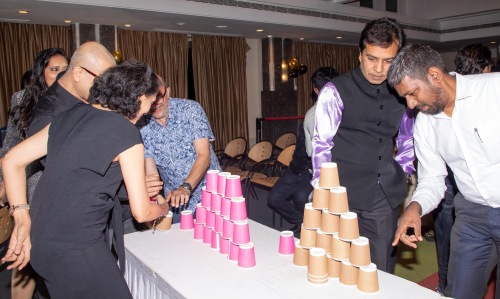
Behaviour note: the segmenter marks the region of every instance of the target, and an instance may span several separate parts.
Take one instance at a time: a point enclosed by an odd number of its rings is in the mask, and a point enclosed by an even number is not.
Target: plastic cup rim
[[[309,228],[305,227],[303,223],[302,224],[302,228],[309,230],[314,230],[315,231],[319,229],[317,228]]]
[[[239,245],[240,249],[250,249],[254,247],[254,244],[251,242],[250,242],[243,244]]]
[[[365,237],[359,237],[359,238],[353,241],[352,242],[353,245],[362,246],[370,245],[369,244],[369,239]]]
[[[325,256],[326,254],[326,253],[325,249],[316,247],[314,247],[310,249],[310,255],[315,256],[322,257],[320,256]]]
[[[314,189],[330,190],[331,190],[331,188],[323,187],[319,186],[319,183],[317,183],[314,185]]]
[[[244,220],[240,220],[234,221],[234,224],[237,225],[243,225],[248,224],[248,220],[246,219]]]
[[[219,171],[218,176],[229,176],[232,174],[229,172],[220,172]]]
[[[316,230],[318,234],[327,235],[327,233],[325,233],[325,232],[320,229],[322,228],[319,228]]]
[[[305,204],[305,209],[312,210],[314,210],[314,207],[313,209],[312,203],[309,203]]]
[[[287,237],[293,237],[294,235],[292,231],[282,231],[280,234],[280,236]]]
[[[230,220],[230,216],[223,216],[224,218],[224,220],[228,220],[229,221]]]
[[[349,266],[355,266],[351,264],[349,260],[350,259],[346,259],[342,261],[343,264]]]
[[[347,212],[342,214],[341,213],[341,218],[346,219],[357,219],[357,214],[354,212]]]
[[[231,198],[231,201],[234,202],[244,202],[245,200],[245,198],[241,196],[242,197],[239,197]]]
[[[369,265],[361,267],[359,267],[360,270],[364,272],[373,272],[377,271],[377,267],[374,263],[370,263]]]
[[[240,177],[241,176],[235,175],[230,175],[226,177],[228,178],[227,179],[235,180],[238,179],[239,181]]]
[[[173,217],[173,212],[171,211],[169,211],[166,216],[167,217]]]
[[[337,167],[337,163],[333,162],[324,162],[321,164],[321,168],[335,168]]]
[[[220,171],[218,170],[208,170],[207,173],[220,173]]]
[[[190,210],[185,210],[181,212],[181,215],[187,215],[192,214],[192,211]]]
[[[346,193],[346,187],[340,186],[339,187],[331,188],[330,191],[332,193]]]

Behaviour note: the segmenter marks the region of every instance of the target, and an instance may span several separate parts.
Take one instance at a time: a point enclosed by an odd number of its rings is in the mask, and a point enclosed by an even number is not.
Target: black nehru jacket
[[[404,170],[393,158],[393,138],[397,133],[406,107],[404,98],[399,97],[396,91],[389,87],[387,82],[377,85],[372,85],[363,75],[359,67],[336,78],[331,81],[337,89],[344,104],[342,119],[338,131],[333,140],[332,161],[338,164],[340,184],[347,188],[350,208],[369,211],[373,211],[374,196],[379,181],[392,209],[399,206],[407,195],[407,185]]]
[[[292,161],[290,162],[289,169],[294,173],[298,175],[299,174],[312,168],[311,165],[311,160],[306,151],[305,140],[305,135],[303,125],[302,123],[299,128],[299,135],[298,139],[296,143],[296,147],[292,157]]]

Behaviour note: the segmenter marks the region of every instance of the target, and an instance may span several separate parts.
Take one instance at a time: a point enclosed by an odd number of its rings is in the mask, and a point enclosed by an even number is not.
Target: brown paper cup
[[[321,217],[321,230],[324,232],[329,234],[338,233],[339,228],[340,216],[328,213],[328,209],[324,209],[322,212]]]
[[[350,261],[345,260],[341,262],[339,279],[340,283],[345,284],[343,285],[353,286],[357,285],[358,279],[358,268],[355,267],[348,262]]]
[[[360,237],[359,232],[359,228],[358,223],[357,214],[353,212],[349,212],[344,214],[343,213],[340,217],[339,230],[339,238],[343,240],[349,241],[353,241],[359,238]]]
[[[301,247],[300,245],[300,241],[296,241],[295,244],[294,255],[293,260],[293,264],[301,267],[308,266],[309,254],[309,249]]]
[[[324,249],[320,248],[313,248],[309,250],[308,273],[309,274],[313,276],[320,277],[327,275],[328,275],[328,266],[327,262],[326,253]]]
[[[161,219],[157,220],[156,224],[156,228],[159,230],[164,231],[170,230],[171,228],[173,214],[170,210],[166,216],[167,217],[162,217]]]
[[[313,196],[313,200],[312,204],[313,208],[318,209],[327,209],[329,204],[330,193],[330,189],[328,189],[320,188],[317,183],[314,187]]]
[[[303,224],[305,228],[314,229],[318,229],[321,225],[322,217],[321,215],[321,211],[313,208],[313,204],[308,202],[305,206],[304,211],[304,215]]]
[[[357,267],[364,267],[370,265],[371,261],[370,248],[368,239],[364,237],[360,237],[360,238],[352,242],[350,251],[349,262],[353,265]]]
[[[378,274],[376,265],[372,263],[368,266],[359,268],[358,277],[358,283],[357,288],[361,291],[367,293],[374,293],[378,291],[379,289],[378,278]]]
[[[329,278],[339,278],[340,274],[340,269],[341,261],[339,261],[332,259],[330,254],[327,254],[328,270],[329,275],[328,273]]]
[[[339,178],[337,164],[332,162],[328,163],[322,163],[320,173],[319,186],[322,188],[334,188],[340,186],[339,182]]]
[[[307,248],[311,248],[315,247],[316,241],[316,230],[314,229],[308,229],[303,226],[305,225],[302,225],[301,230],[300,241],[300,245],[303,247]]]
[[[349,210],[348,200],[346,188],[344,187],[340,187],[331,189],[330,190],[328,208],[329,212],[335,214],[340,214],[347,213]]]
[[[331,251],[332,235],[327,234],[322,231],[319,229],[317,230],[316,239],[316,243],[315,247],[319,248],[323,248],[328,255]]]
[[[317,284],[324,284],[328,282],[328,276],[326,279],[322,280],[314,280],[309,277],[308,276],[308,280],[310,283]]]
[[[348,242],[343,241],[339,239],[338,234],[333,234],[332,237],[331,253],[331,257],[336,260],[343,261],[341,260],[349,259],[350,251],[350,243]]]

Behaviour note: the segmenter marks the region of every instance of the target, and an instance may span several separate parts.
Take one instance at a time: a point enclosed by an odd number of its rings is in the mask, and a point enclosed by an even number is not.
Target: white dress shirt
[[[418,114],[414,132],[415,151],[419,162],[418,171],[418,186],[411,200],[418,202],[422,207],[422,216],[436,208],[444,196],[446,188],[444,180],[447,174],[445,163],[449,165],[454,174],[458,188],[464,197],[471,202],[496,208],[500,207],[500,73],[483,74],[462,76],[458,74],[450,73],[456,77],[456,94],[455,105],[451,119],[444,112],[434,115]]]

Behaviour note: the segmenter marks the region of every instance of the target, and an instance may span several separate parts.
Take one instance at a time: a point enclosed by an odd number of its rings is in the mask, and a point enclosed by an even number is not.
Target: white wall
[[[246,70],[247,88],[248,116],[249,140],[249,149],[256,143],[256,127],[255,123],[256,118],[262,117],[261,108],[262,75],[262,45],[260,39],[247,39],[246,40],[251,49],[247,54],[246,62],[247,62]]]
[[[458,51],[454,52],[452,52],[440,53],[442,57],[446,67],[449,72],[454,71],[455,71],[456,67],[454,63],[454,60],[456,56]],[[492,58],[497,58],[498,56],[498,49],[496,48],[490,48],[490,49],[492,52]]]

